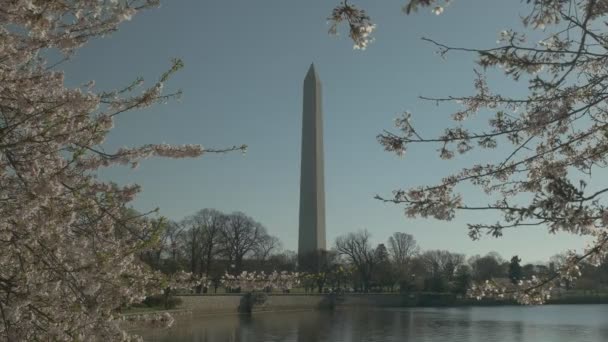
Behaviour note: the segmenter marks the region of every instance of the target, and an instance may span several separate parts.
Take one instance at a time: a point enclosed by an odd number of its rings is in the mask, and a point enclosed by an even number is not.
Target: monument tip
[[[319,77],[317,73],[313,62],[311,64],[307,73],[306,78],[307,79],[314,79],[318,81],[319,79]]]

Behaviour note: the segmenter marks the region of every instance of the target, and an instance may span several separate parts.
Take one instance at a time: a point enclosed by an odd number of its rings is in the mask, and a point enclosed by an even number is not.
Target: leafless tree
[[[190,272],[195,273],[200,273],[200,262],[203,251],[203,230],[193,218],[194,217],[188,217],[180,222],[183,232],[180,237],[180,243],[182,252]]]
[[[145,214],[142,214],[131,208],[130,208],[125,211],[126,218],[127,216],[126,222],[139,219],[147,219],[152,227],[155,227],[146,232],[146,236],[141,238],[151,242],[150,247],[139,253],[139,258],[149,265],[156,269],[163,269],[164,258],[171,257],[173,251],[177,252],[177,249],[173,250],[171,245],[171,241],[178,235],[181,229],[175,222],[170,221],[163,217],[153,218],[144,218]],[[127,223],[120,234],[128,231],[131,229]]]
[[[253,254],[254,259],[258,263],[260,267],[263,267],[265,263],[271,255],[275,253],[280,251],[282,247],[281,241],[275,236],[264,234],[260,236],[259,240],[254,249]]]
[[[262,225],[254,220],[250,217],[241,212],[236,212],[229,215],[224,228],[221,232],[221,237],[222,251],[225,256],[233,267],[233,272],[240,272],[242,269],[244,256],[254,252],[255,249],[259,244],[261,238],[267,235],[266,230]]]
[[[266,270],[282,270],[290,272],[296,271],[297,266],[298,256],[296,252],[288,250],[284,250],[284,251],[270,255],[265,265]]]
[[[468,263],[471,268],[473,279],[477,281],[481,281],[490,280],[494,278],[505,277],[507,276],[508,264],[497,252],[491,252],[484,256],[476,255],[469,258]]]
[[[176,262],[179,252],[179,241],[181,237],[184,232],[182,226],[177,223],[173,221],[169,221],[163,234],[161,243],[164,247],[163,246],[164,251],[172,261]]]
[[[200,239],[201,249],[200,257],[201,267],[200,272],[209,273],[212,264],[219,251],[219,247],[218,247],[221,237],[221,231],[225,228],[227,221],[227,216],[215,209],[202,209],[191,217],[195,225],[201,229],[201,241]]]
[[[367,230],[361,230],[361,231],[340,236],[336,240],[335,246],[338,253],[346,256],[349,261],[353,264],[359,273],[364,291],[367,292],[369,288],[373,270],[376,262],[374,250],[371,246],[370,240],[371,236]]]
[[[452,280],[458,267],[464,263],[465,257],[463,254],[453,253],[446,250],[429,250],[421,254],[421,259],[424,263],[427,270],[432,276],[440,276],[448,280]]]
[[[420,249],[413,235],[405,233],[399,232],[395,232],[388,240],[388,251],[391,258],[393,262],[397,265],[401,267],[405,267],[408,263],[412,257],[418,254]]]
[[[162,227],[158,242],[155,247],[145,252],[146,258],[147,260],[157,267],[164,269],[163,264],[165,259],[168,259],[174,262],[177,258],[179,252],[178,241],[183,231],[183,227],[175,222],[167,220],[163,218],[152,220],[161,227]],[[164,270],[171,273],[171,270]]]

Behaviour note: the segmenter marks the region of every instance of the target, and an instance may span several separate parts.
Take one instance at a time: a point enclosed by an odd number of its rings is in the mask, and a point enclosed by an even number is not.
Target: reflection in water
[[[318,341],[322,340],[321,334],[326,331],[330,329],[327,328],[331,321],[331,315],[325,315],[303,314],[297,321],[297,342],[307,342]]]
[[[430,308],[368,309],[339,310],[332,312],[311,311],[280,313],[258,313],[251,316],[179,317],[173,329],[138,331],[147,341],[160,342],[263,342],[267,341],[286,342],[348,342],[352,341],[381,342],[403,341],[408,342],[484,342],[488,341],[499,342],[585,342],[608,341],[608,305],[556,305],[552,306],[524,307]]]

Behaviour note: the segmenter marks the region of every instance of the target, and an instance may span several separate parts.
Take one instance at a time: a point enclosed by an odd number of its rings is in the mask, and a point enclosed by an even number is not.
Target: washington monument
[[[312,63],[304,80],[303,93],[302,141],[301,158],[300,201],[299,212],[299,238],[298,253],[301,259],[306,256],[311,256],[326,249],[325,210],[324,167],[323,120],[321,94],[321,83]]]

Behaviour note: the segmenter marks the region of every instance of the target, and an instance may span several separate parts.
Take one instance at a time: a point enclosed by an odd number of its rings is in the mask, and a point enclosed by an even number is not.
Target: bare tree
[[[374,267],[376,262],[374,250],[371,246],[370,238],[371,236],[367,230],[362,230],[355,233],[351,233],[338,237],[335,244],[336,250],[339,254],[347,256],[348,260],[355,266],[359,274],[365,292],[369,291],[370,283],[372,276]]]
[[[401,274],[391,260],[389,252],[384,244],[379,243],[374,250],[375,264],[373,278],[374,285],[379,286],[381,290],[386,289],[393,291],[395,285],[400,278]]]
[[[258,263],[260,267],[263,267],[265,263],[272,254],[280,251],[282,247],[281,241],[275,236],[264,234],[260,236],[259,240],[254,249],[253,254],[254,259]]]
[[[169,221],[164,232],[162,240],[162,245],[164,245],[164,251],[173,262],[177,261],[179,250],[179,246],[178,248],[179,241],[183,233],[184,233],[183,228],[180,224],[173,221]]]
[[[405,233],[399,232],[395,232],[388,240],[388,248],[389,254],[393,262],[400,267],[405,267],[409,262],[412,257],[418,254],[420,249],[413,235]]]
[[[464,264],[465,258],[464,254],[453,253],[446,250],[429,250],[421,254],[421,259],[424,263],[428,273],[434,276],[439,276],[444,278],[449,281],[453,280],[456,270],[460,265]]]
[[[469,258],[468,262],[471,268],[473,279],[479,281],[491,280],[493,278],[505,277],[507,275],[508,267],[508,263],[505,263],[504,259],[496,252],[491,252],[484,256],[476,255]]]
[[[174,265],[177,259],[177,255],[179,250],[178,245],[178,240],[183,230],[183,227],[175,222],[167,220],[163,217],[152,220],[153,224],[159,225],[159,230],[160,232],[157,243],[155,243],[153,248],[145,251],[141,255],[144,261],[145,261],[153,267],[167,273],[172,273],[176,270],[174,266],[170,266],[166,265],[166,260],[168,260]]]
[[[201,231],[200,248],[201,252],[199,256],[201,264],[200,271],[201,272],[209,273],[214,259],[219,251],[219,244],[221,237],[222,230],[224,229],[227,221],[227,216],[215,209],[202,209],[194,215],[191,218],[193,222]]]
[[[243,260],[246,255],[253,252],[259,244],[261,238],[267,235],[266,230],[262,225],[254,220],[250,217],[241,212],[236,212],[229,215],[224,228],[221,232],[221,240],[223,253],[233,267],[233,272],[239,272],[242,270]]]
[[[283,252],[271,254],[266,263],[267,269],[274,270],[282,270],[290,272],[295,272],[297,267],[298,256],[296,252],[288,250],[284,250]]]
[[[189,217],[179,222],[184,232],[180,236],[181,249],[188,265],[189,271],[193,273],[200,273],[201,264],[200,263],[203,250],[203,230],[193,218],[194,217]]]

